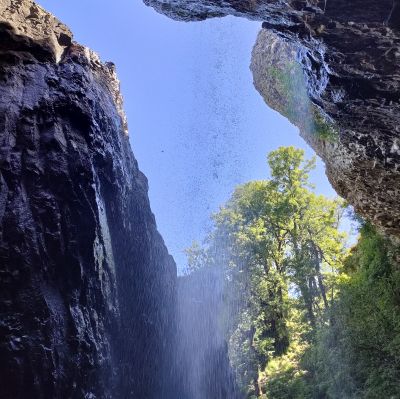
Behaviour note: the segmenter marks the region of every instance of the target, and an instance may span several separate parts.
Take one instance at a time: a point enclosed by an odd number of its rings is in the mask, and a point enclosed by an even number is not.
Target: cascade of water
[[[178,279],[178,294],[177,305],[178,309],[177,348],[176,365],[182,391],[180,399],[234,399],[238,397],[232,369],[229,363],[228,350],[224,326],[224,284],[223,273],[221,269],[211,268],[206,267],[187,276],[183,276]]]

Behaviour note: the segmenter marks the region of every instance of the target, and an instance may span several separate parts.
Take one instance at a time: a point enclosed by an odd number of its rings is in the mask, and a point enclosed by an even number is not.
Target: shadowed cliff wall
[[[140,171],[130,148],[118,81],[112,64],[103,64],[93,52],[73,42],[71,32],[52,16],[29,0],[0,0],[0,314],[0,397],[9,399],[28,398],[158,398],[167,383],[165,368],[169,361],[174,312],[176,272],[174,263],[157,231],[147,196],[147,180]]]

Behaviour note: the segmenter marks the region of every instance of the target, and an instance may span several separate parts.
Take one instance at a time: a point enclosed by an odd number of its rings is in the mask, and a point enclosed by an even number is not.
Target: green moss
[[[327,119],[318,107],[313,104],[309,97],[305,78],[301,66],[295,62],[291,62],[281,68],[279,67],[271,66],[268,71],[268,76],[273,79],[275,89],[279,95],[278,104],[278,111],[307,134],[314,136],[322,140],[331,141],[335,141],[338,136],[337,130],[332,122]]]
[[[336,141],[338,136],[338,132],[333,123],[328,121],[314,105],[314,111],[314,119],[313,117],[314,126],[312,134],[321,139],[332,142]]]

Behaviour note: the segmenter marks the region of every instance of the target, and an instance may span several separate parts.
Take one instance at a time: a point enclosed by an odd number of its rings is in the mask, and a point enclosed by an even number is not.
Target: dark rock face
[[[148,4],[170,17],[183,20],[197,20],[230,14],[256,20],[264,21],[263,27],[275,35],[260,33],[254,52],[253,70],[256,86],[269,104],[281,111],[277,105],[280,100],[271,98],[270,85],[262,82],[266,75],[266,69],[262,68],[271,64],[271,56],[279,64],[276,49],[278,41],[286,43],[294,51],[293,59],[302,66],[308,98],[323,119],[333,125],[337,133],[336,141],[329,141],[303,132],[302,134],[326,163],[327,176],[338,193],[348,200],[360,213],[389,235],[398,238],[400,234],[400,79],[398,71],[400,56],[400,2],[396,0],[287,0],[251,0],[247,1],[219,0],[144,0]],[[302,130],[303,126],[292,116],[291,120]],[[287,55],[283,54],[283,61]]]
[[[168,378],[164,372],[170,356],[175,296],[176,270],[159,234],[149,205],[146,179],[140,171],[130,148],[118,84],[112,64],[102,64],[93,52],[73,42],[71,32],[53,17],[29,0],[0,0],[0,322],[0,395],[1,399],[114,398],[160,398]]]
[[[394,25],[398,22],[398,0],[383,0],[378,3],[374,0],[355,0],[350,2],[346,0],[245,0],[241,1],[227,0],[143,0],[146,4],[173,19],[189,21],[232,15],[258,20],[264,20],[270,23],[292,26],[303,22],[305,16],[310,17],[316,14],[343,22],[367,22],[380,23],[384,21]]]

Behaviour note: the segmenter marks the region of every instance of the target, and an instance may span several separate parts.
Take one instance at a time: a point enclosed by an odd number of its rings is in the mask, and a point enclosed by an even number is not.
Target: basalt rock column
[[[268,103],[277,109],[299,126],[303,136],[323,159],[326,165],[327,176],[338,193],[348,200],[358,211],[391,237],[400,238],[400,79],[399,74],[400,46],[400,2],[396,0],[267,0],[145,0],[145,3],[171,18],[186,21],[233,15],[263,21],[263,27],[274,35],[261,32],[254,51],[252,68],[256,86]],[[301,121],[278,107],[279,100],[273,100],[267,75],[271,59],[278,60],[277,48],[283,49],[285,45],[277,42],[287,43],[293,51],[292,60],[301,66],[307,98],[318,115],[319,122],[326,123],[336,131],[336,137],[313,136],[304,131]]]
[[[175,296],[176,269],[159,234],[149,205],[146,179],[139,169],[130,147],[118,81],[112,64],[102,64],[93,52],[73,42],[70,30],[30,0],[0,0],[0,314],[0,395],[1,399],[70,398],[158,398],[165,386],[164,366],[169,356]]]

